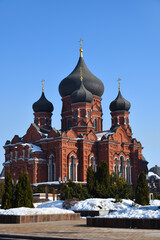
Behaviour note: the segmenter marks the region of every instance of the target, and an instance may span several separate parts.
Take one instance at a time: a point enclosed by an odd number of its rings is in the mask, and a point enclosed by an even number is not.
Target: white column
[[[68,164],[68,168],[69,180],[70,178],[70,167],[71,163]]]
[[[126,180],[126,165],[124,165],[125,171],[125,182]]]

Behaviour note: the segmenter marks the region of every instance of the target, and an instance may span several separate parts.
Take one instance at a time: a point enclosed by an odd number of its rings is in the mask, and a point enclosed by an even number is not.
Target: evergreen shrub
[[[149,190],[147,182],[145,173],[143,172],[141,172],[138,179],[136,188],[135,193],[135,202],[142,205],[148,205],[149,203]]]

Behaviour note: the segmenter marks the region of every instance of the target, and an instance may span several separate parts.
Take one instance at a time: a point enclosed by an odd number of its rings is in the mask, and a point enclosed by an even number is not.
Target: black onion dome
[[[112,112],[117,111],[129,111],[129,110],[131,106],[130,102],[123,98],[122,93],[121,95],[120,89],[117,97],[114,101],[112,101],[110,105],[110,109]]]
[[[87,67],[84,61],[82,56],[80,56],[79,60],[75,68],[69,76],[62,80],[59,86],[59,92],[61,96],[62,97],[66,97],[64,96],[70,95],[76,90],[79,88],[80,83],[79,70],[81,66],[83,73],[83,83],[86,89],[92,93],[94,95],[101,97],[104,91],[104,86],[101,80],[94,76]]]
[[[81,80],[79,89],[75,90],[71,95],[71,99],[72,103],[85,102],[91,103],[93,99],[93,97],[92,93],[87,90],[84,86],[82,81]]]
[[[53,104],[46,99],[44,92],[42,92],[42,94],[39,100],[33,104],[32,109],[33,107],[34,112],[47,112],[51,113],[54,109]]]

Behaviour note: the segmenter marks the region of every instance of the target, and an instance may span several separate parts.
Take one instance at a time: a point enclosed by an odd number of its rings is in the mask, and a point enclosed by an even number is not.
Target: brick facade
[[[72,103],[70,95],[62,97],[61,132],[51,127],[52,113],[46,112],[34,112],[34,123],[31,124],[25,135],[21,138],[17,135],[10,141],[6,142],[4,147],[5,151],[5,161],[4,166],[7,174],[8,168],[11,171],[13,179],[17,180],[21,171],[27,170],[30,179],[32,183],[52,181],[58,181],[60,177],[63,182],[66,177],[75,181],[86,182],[86,178],[87,168],[91,165],[96,172],[97,165],[104,159],[109,165],[110,174],[114,171],[118,173],[135,187],[136,182],[139,174],[142,170],[146,171],[147,167],[147,162],[143,160],[142,151],[143,148],[140,142],[133,138],[131,128],[129,124],[129,111],[117,111],[111,112],[111,128],[107,131],[102,131],[102,114],[101,97],[93,95],[93,99],[91,103],[87,102],[82,102]]]

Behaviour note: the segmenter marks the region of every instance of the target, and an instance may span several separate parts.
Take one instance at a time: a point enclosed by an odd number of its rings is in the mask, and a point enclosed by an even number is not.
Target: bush
[[[63,186],[60,191],[60,199],[63,200],[75,198],[77,198],[81,200],[83,200],[90,197],[86,188],[83,188],[81,184],[76,184],[70,180],[69,181],[69,182],[63,185]]]
[[[13,207],[13,190],[12,177],[10,171],[9,171],[5,180],[5,187],[4,185],[5,190],[2,198],[2,204],[1,208],[4,209],[8,209]]]
[[[141,172],[138,179],[136,188],[135,193],[135,202],[142,205],[148,205],[149,203],[149,190],[147,182],[145,173],[143,172]]]
[[[94,195],[94,191],[95,181],[95,174],[92,167],[90,165],[87,170],[87,188],[88,192],[90,195]]]
[[[18,183],[16,186],[15,195],[15,204],[14,202],[15,207],[30,207],[30,208],[34,207],[33,204],[33,197],[32,190],[29,179],[27,172],[24,173],[24,175],[21,171]]]
[[[110,197],[111,197],[115,198],[119,200],[120,199],[128,199],[132,197],[132,189],[131,185],[126,182],[125,181],[122,177],[120,177],[115,173],[114,172],[111,176],[111,182],[110,193]]]
[[[0,184],[0,198],[1,200],[3,196],[5,191],[5,184],[6,183],[2,182]]]

